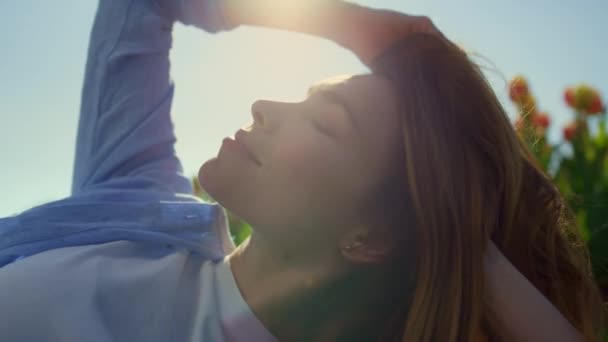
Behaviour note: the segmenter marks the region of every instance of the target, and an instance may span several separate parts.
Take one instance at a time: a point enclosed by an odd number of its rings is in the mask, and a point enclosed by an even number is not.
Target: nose
[[[251,108],[251,112],[254,120],[254,124],[261,128],[265,130],[269,130],[276,125],[276,118],[272,113],[274,104],[272,101],[262,100],[257,100],[252,104]]]
[[[263,100],[257,100],[252,104],[251,108],[251,112],[254,120],[254,124],[256,124],[260,127],[264,127],[265,119],[263,114],[262,113]]]

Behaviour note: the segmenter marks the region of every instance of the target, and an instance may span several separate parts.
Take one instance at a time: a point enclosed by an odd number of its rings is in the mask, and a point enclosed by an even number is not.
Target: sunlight
[[[328,12],[326,6],[333,1],[323,0],[263,0],[253,1],[229,0],[224,2],[225,10],[224,16],[228,22],[237,23],[243,23],[247,25],[258,25],[274,27],[281,27],[288,30],[293,30],[297,27],[301,28],[301,24],[306,20],[310,22],[310,29],[315,30],[314,25],[324,23],[323,14]]]
[[[254,28],[246,30],[238,29],[228,34],[221,40],[180,26],[174,32],[175,48],[172,57],[172,75],[178,87],[173,107],[174,117],[178,139],[176,146],[187,174],[195,174],[203,161],[216,155],[224,137],[232,135],[237,129],[251,122],[251,104],[260,99],[288,102],[305,100],[309,86],[340,74],[359,74],[367,71],[350,51],[341,48],[330,41],[317,39],[312,36],[287,32]]]
[[[321,80],[316,83],[312,84],[308,89],[307,93],[309,96],[316,91],[322,90],[335,85],[343,83],[348,80],[354,76],[353,74],[338,74],[340,75],[331,76],[327,78]]]

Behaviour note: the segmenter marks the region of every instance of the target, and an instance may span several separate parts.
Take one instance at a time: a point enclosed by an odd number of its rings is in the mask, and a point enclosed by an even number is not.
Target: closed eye
[[[328,126],[323,123],[319,123],[318,121],[314,120],[313,121],[313,126],[319,131],[324,134],[328,136],[335,137],[335,135],[333,134],[331,129],[327,127]]]
[[[314,128],[325,135],[332,137],[337,138],[340,132],[341,125],[336,120],[340,122],[343,120],[340,117],[343,111],[345,110],[343,105],[333,100],[330,92],[329,98],[325,96],[327,92],[323,91],[318,91],[313,94],[306,100],[319,99],[326,101],[321,101],[317,104],[312,104],[314,113],[311,119]],[[320,110],[316,109],[320,106]]]

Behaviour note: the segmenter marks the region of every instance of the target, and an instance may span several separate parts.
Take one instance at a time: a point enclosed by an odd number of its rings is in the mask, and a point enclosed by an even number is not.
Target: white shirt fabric
[[[90,36],[82,93],[71,196],[67,199],[33,208],[18,216],[0,219],[0,342],[77,342],[236,341],[277,341],[252,313],[240,293],[224,256],[233,248],[222,219],[215,216],[216,209],[210,205],[176,199],[176,195],[192,193],[189,177],[184,176],[174,148],[176,139],[170,115],[174,89],[171,79],[169,54],[172,44],[172,29],[176,21],[213,33],[232,29],[223,20],[221,0],[98,0],[98,6]]]
[[[125,240],[97,245],[60,248],[34,255],[0,268],[0,304],[0,333],[3,342],[36,341],[60,342],[83,341],[236,341],[278,341],[255,316],[241,295],[226,258],[216,262],[203,259],[184,250],[176,250],[169,245],[161,248],[156,244],[136,243]]]

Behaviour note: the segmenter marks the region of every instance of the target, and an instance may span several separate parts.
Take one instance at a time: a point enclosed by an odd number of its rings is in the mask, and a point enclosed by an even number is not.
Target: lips
[[[234,139],[245,151],[256,164],[261,165],[260,161],[259,160],[251,150],[247,142],[246,141],[246,137],[249,133],[241,129],[239,129],[234,136]]]

